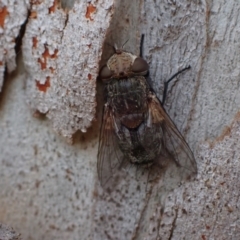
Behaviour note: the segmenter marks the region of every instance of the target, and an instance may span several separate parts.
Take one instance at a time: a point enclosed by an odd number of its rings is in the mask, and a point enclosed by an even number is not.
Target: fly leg
[[[162,102],[161,100],[162,106],[163,106],[166,99],[168,87],[169,83],[176,77],[181,73],[191,68],[190,64],[189,66],[181,70],[175,74],[168,80],[164,82],[164,89],[163,93]]]
[[[183,72],[190,69],[191,67],[190,65],[185,68],[179,71],[175,74],[168,80],[164,82],[164,88],[163,95],[161,103],[162,103],[162,107],[164,104],[166,99],[168,87],[169,83],[176,77]],[[140,57],[143,57],[143,46],[144,38],[144,34],[141,35],[140,46]],[[147,78],[149,74],[149,71],[146,75]]]
[[[143,57],[143,47],[144,39],[145,35],[143,34],[142,33],[140,43],[140,47],[139,51],[140,55],[139,55],[142,59]],[[149,72],[148,70],[145,76],[146,78],[150,80],[149,76]]]
[[[141,59],[143,56],[143,46],[144,38],[144,34],[141,35],[140,46],[140,52],[139,50],[140,54]]]

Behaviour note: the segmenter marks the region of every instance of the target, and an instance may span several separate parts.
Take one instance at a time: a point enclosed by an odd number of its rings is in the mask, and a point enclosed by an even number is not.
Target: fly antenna
[[[140,46],[140,56],[142,59],[143,55],[143,48],[144,38],[144,34],[141,35]]]
[[[128,38],[124,43],[121,48],[123,49],[124,45],[130,40]]]

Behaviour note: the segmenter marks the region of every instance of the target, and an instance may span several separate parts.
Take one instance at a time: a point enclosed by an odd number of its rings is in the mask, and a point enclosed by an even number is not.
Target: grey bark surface
[[[19,34],[21,27],[27,18],[28,1],[8,0],[1,0],[0,5],[0,93],[4,82],[4,76],[5,72],[9,73],[13,72],[16,68],[16,60],[15,62],[16,54],[15,47],[17,43],[18,39],[17,38]]]
[[[239,108],[240,102],[239,87],[240,25],[239,16],[240,4],[236,1],[215,0],[209,1],[148,1],[73,1],[67,6],[63,0],[60,8],[57,1],[31,1],[28,7],[30,12],[23,40],[22,53],[23,57],[19,56],[16,72],[5,77],[6,84],[1,94],[0,111],[0,221],[14,228],[25,239],[197,239],[240,240],[240,160],[240,117]],[[140,172],[133,168],[128,169],[129,177],[123,179],[114,192],[108,193],[101,188],[97,175],[97,159],[98,137],[101,115],[101,91],[96,95],[96,80],[98,72],[112,52],[110,45],[116,44],[120,46],[129,39],[123,48],[139,55],[139,40],[142,33],[146,34],[143,49],[143,56],[150,65],[150,82],[160,99],[163,91],[163,82],[179,70],[190,64],[192,69],[182,74],[170,85],[165,108],[193,150],[198,166],[198,174],[194,179],[177,184],[167,174],[160,176],[159,181],[147,189]],[[43,113],[40,118],[35,118],[33,112]],[[71,145],[67,142],[74,137],[75,144]],[[6,21],[5,26],[11,30],[12,26]],[[16,20],[17,30],[22,23]],[[74,133],[79,130],[84,131],[88,129],[86,133]],[[94,114],[97,102],[97,115]],[[67,11],[64,7],[72,8]]]
[[[36,2],[31,5],[31,12],[29,20],[27,24],[23,42],[23,58],[26,70],[28,74],[26,88],[28,98],[28,102],[32,109],[46,115],[51,120],[54,130],[71,141],[72,135],[79,130],[83,132],[90,126],[95,117],[96,99],[96,80],[99,70],[99,63],[102,51],[101,45],[104,40],[112,14],[113,8],[113,0],[92,2],[79,1],[68,11],[61,8],[57,1],[48,0],[41,3]]]
[[[13,229],[5,225],[1,224],[0,225],[0,239],[3,240],[21,240],[20,234],[16,233]]]

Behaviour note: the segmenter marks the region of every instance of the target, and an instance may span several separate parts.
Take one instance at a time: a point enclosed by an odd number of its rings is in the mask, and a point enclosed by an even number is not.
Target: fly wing
[[[101,184],[104,188],[109,187],[109,182],[112,186],[114,184],[114,180],[117,180],[117,170],[120,168],[123,161],[123,155],[119,147],[114,125],[115,121],[115,119],[112,111],[109,105],[105,105],[102,123],[99,143],[97,167],[99,179],[101,183]]]
[[[178,167],[183,168],[188,175],[197,174],[197,167],[195,159],[193,154],[191,150],[183,137],[173,122],[163,108],[160,102],[156,96],[152,91],[149,95],[149,108],[151,123],[153,125],[158,125],[162,128],[163,136],[162,148],[160,157],[160,161],[165,161],[164,158],[169,158],[175,162]],[[161,166],[161,162],[159,163]]]

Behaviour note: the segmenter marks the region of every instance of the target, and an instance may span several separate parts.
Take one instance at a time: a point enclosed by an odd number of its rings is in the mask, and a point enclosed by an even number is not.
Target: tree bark
[[[1,224],[0,225],[0,239],[3,240],[21,240],[21,238],[20,234],[18,234],[12,229],[5,225]]]
[[[9,8],[14,5],[9,1],[3,1],[0,9],[14,9],[3,18],[3,10],[0,11],[1,39],[8,39],[9,32],[14,32],[11,39],[16,37],[22,24],[26,20],[26,28],[23,39],[22,52],[18,57],[17,70],[12,74],[6,74],[0,102],[0,221],[7,224],[20,233],[23,239],[176,239],[240,239],[240,196],[239,191],[240,147],[239,78],[240,74],[239,61],[240,52],[239,35],[240,24],[239,19],[240,2],[234,1],[217,0],[197,1],[176,1],[172,0],[156,1],[145,0],[139,1],[102,0],[96,1],[61,1],[53,0],[37,1],[28,2],[15,8]],[[185,138],[194,153],[198,167],[198,173],[195,179],[183,182],[176,186],[169,176],[160,177],[157,183],[147,188],[140,171],[133,168],[127,169],[129,177],[123,179],[113,192],[108,193],[101,188],[97,175],[97,160],[98,134],[101,121],[102,94],[101,83],[97,84],[97,75],[101,67],[112,53],[111,44],[120,46],[128,40],[123,49],[139,55],[140,35],[145,34],[143,49],[143,57],[150,64],[150,84],[161,100],[163,89],[163,83],[175,73],[190,64],[191,70],[183,73],[170,85],[165,106],[166,110]],[[14,44],[7,44],[5,40],[1,46],[1,53],[6,49],[14,55]],[[24,18],[8,20],[21,8]],[[0,71],[3,72],[8,63],[4,54],[4,61],[0,60]],[[35,115],[47,117],[35,118]],[[15,57],[10,57],[12,63]],[[68,144],[74,140],[74,145]]]

